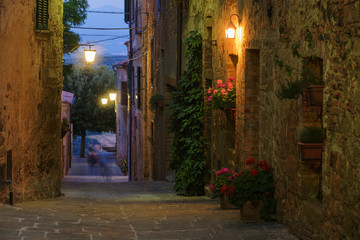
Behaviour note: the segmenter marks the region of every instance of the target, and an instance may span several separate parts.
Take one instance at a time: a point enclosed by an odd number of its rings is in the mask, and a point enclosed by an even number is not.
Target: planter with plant
[[[157,106],[158,107],[163,107],[164,105],[164,96],[160,94],[156,94],[152,95],[149,101],[150,107],[151,110],[155,110]]]
[[[61,133],[61,138],[64,138],[67,132],[70,131],[70,123],[67,117],[63,116],[62,120]]]
[[[211,184],[209,185],[209,189],[214,197],[219,197],[220,199],[220,207],[224,209],[231,209],[236,208],[234,205],[230,204],[229,200],[228,195],[232,193],[230,189],[233,189],[231,182],[234,174],[234,170],[232,169],[230,169],[224,168],[216,172],[216,176],[215,181]]]
[[[325,137],[324,130],[321,128],[313,126],[305,126],[301,131],[299,137],[299,144],[298,142],[300,158],[305,161],[321,161],[322,157],[322,152],[324,144],[324,139]]]
[[[121,170],[125,177],[126,176],[128,175],[128,163],[126,158],[123,158],[120,163],[119,166]]]
[[[251,222],[263,220],[268,221],[272,221],[276,220],[276,201],[274,195],[273,173],[272,169],[266,160],[255,163],[254,159],[252,157],[246,161],[246,169],[234,174],[232,182],[232,188],[228,192],[230,199],[230,203],[240,208],[240,214],[243,221],[247,222]]]
[[[207,90],[208,97],[207,101],[212,103],[211,104],[212,108],[215,109],[225,110],[231,119],[233,119],[233,115],[235,114],[236,106],[236,90],[234,82],[234,78],[230,77],[227,82],[222,81],[224,80],[219,79],[217,80],[217,84],[215,86],[211,87]]]
[[[279,89],[276,93],[276,96],[280,99],[297,99],[301,95],[307,92],[307,101],[308,105],[321,106],[323,101],[323,92],[324,84],[322,78],[322,62],[320,58],[316,57],[313,48],[314,43],[313,41],[311,32],[307,28],[305,35],[305,40],[309,49],[313,51],[312,57],[304,58],[298,51],[300,44],[296,43],[292,45],[292,54],[294,58],[298,58],[303,60],[303,67],[301,71],[287,64],[276,55],[275,58],[275,64],[281,69],[285,71],[288,78],[285,83],[281,83]]]

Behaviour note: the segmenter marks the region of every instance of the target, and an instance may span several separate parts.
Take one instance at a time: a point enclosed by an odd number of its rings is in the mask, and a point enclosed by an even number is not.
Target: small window
[[[161,0],[157,0],[158,13],[161,13]]]
[[[48,17],[49,19],[48,10],[48,0],[37,0],[36,17],[36,29],[41,30],[48,30]]]
[[[128,100],[127,91],[128,93],[127,86],[128,86],[127,82],[121,82],[121,105],[126,105],[128,104]]]
[[[137,105],[138,109],[141,109],[142,105],[141,107],[141,67],[137,67]]]

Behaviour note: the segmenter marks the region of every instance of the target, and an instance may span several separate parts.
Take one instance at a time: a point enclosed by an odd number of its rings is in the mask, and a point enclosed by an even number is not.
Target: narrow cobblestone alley
[[[4,240],[53,239],[66,240],[129,239],[227,239],[258,240],[297,239],[289,233],[283,226],[276,223],[267,223],[245,224],[240,221],[239,210],[221,210],[217,200],[206,197],[184,197],[176,195],[172,190],[172,184],[165,182],[153,182],[110,183],[73,183],[67,182],[62,184],[63,197],[19,204],[12,206],[6,205],[0,207],[0,239]]]

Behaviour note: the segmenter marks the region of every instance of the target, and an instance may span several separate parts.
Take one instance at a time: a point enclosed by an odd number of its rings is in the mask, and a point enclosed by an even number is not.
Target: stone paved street
[[[181,197],[173,193],[171,183],[163,182],[101,183],[64,182],[62,188],[64,196],[59,198],[18,204],[11,206],[0,206],[0,240],[52,239],[57,240],[144,239],[230,239],[253,240],[276,240],[280,239],[297,240],[283,226],[276,223],[267,223],[245,224],[240,221],[239,210],[221,210],[217,200],[206,197]]]

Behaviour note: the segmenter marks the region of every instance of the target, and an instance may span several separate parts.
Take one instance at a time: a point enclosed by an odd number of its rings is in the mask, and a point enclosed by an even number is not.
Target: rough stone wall
[[[247,51],[254,50],[259,51],[259,89],[257,94],[259,99],[258,148],[259,160],[267,159],[274,168],[276,192],[278,203],[278,216],[280,221],[286,224],[302,239],[359,239],[360,235],[359,174],[360,164],[357,156],[360,148],[359,107],[359,72],[360,2],[340,0],[332,1],[295,1],[289,0],[247,1],[219,0],[205,1],[184,1],[184,18],[183,41],[190,30],[197,30],[212,41],[216,40],[211,47],[211,54],[205,53],[204,72],[204,86],[220,78],[225,79],[232,70],[228,64],[228,55],[237,55],[236,71],[237,103],[235,130],[235,157],[233,161],[223,153],[226,140],[226,133],[225,129],[226,121],[222,113],[212,112],[210,121],[211,129],[211,166],[213,171],[220,165],[217,158],[221,158],[221,166],[240,168],[246,158],[247,129],[252,121],[248,121],[249,86],[248,81]],[[275,66],[274,58],[275,54],[296,68],[302,69],[302,61],[292,56],[291,45],[296,42],[300,43],[300,53],[306,57],[312,56],[313,52],[306,46],[304,37],[306,28],[311,31],[314,40],[314,54],[323,60],[323,79],[325,83],[322,123],[327,133],[321,166],[308,166],[299,160],[297,144],[299,130],[305,124],[311,123],[320,124],[322,119],[317,117],[320,109],[305,106],[306,99],[290,100],[279,100],[275,93],[281,82],[285,81],[285,73]],[[235,40],[225,39],[224,29],[232,12],[241,16],[241,34]],[[323,199],[305,195],[306,191],[313,187],[317,176]],[[237,21],[235,16],[233,22]]]
[[[177,38],[178,34],[177,27],[177,3],[170,1],[161,1],[160,11],[156,8],[153,15],[157,17],[157,23],[155,27],[154,36],[156,43],[154,50],[155,56],[155,82],[152,94],[159,93],[165,97],[164,106],[156,108],[154,121],[155,125],[154,154],[154,180],[164,180],[170,171],[169,165],[172,155],[172,135],[168,133],[169,120],[168,116],[166,103],[170,100],[170,91],[176,86],[177,68]]]
[[[157,22],[154,14],[155,8],[153,1],[142,0],[138,2],[138,14],[130,17],[130,27],[136,27],[137,20],[137,27],[142,29],[131,31],[131,44],[129,51],[132,51],[132,59],[129,63],[133,68],[133,79],[129,79],[128,86],[130,90],[130,100],[132,115],[127,126],[131,126],[132,135],[129,144],[131,144],[131,179],[136,180],[153,179],[154,152],[153,147],[154,130],[153,125],[154,114],[150,109],[148,103],[150,97],[153,90],[153,84],[151,78],[153,76],[151,62],[152,62],[151,39],[154,34],[154,24]],[[136,7],[136,2],[132,0],[132,7]],[[140,76],[136,75],[139,67],[140,69]],[[139,82],[138,77],[141,77]],[[139,108],[139,104],[142,106]]]
[[[224,39],[224,30],[223,25],[227,25],[228,17],[226,11],[233,12],[234,7],[234,3],[230,1],[218,1],[213,0],[209,1],[184,1],[183,4],[184,13],[182,42],[184,42],[189,31],[198,30],[203,37],[203,66],[204,90],[206,94],[208,88],[216,84],[217,79],[221,79],[227,81],[229,77],[234,77],[237,84],[239,83],[238,50],[235,48]],[[238,160],[236,156],[236,149],[238,148],[237,139],[238,134],[235,130],[238,123],[235,119],[239,117],[240,109],[236,109],[234,121],[225,111],[219,110],[212,110],[210,103],[206,101],[207,97],[205,93],[205,128],[204,132],[206,140],[206,161],[214,176],[215,171],[223,167],[232,168],[238,168]],[[186,63],[184,55],[182,65],[185,70]]]
[[[15,202],[60,196],[61,166],[61,141],[60,136],[61,114],[62,66],[62,1],[49,1],[49,32],[39,32],[35,31],[36,1],[0,1],[0,80],[0,164],[5,164],[7,152],[12,150],[12,176]]]
[[[139,13],[138,14],[138,27],[145,29],[132,31],[133,62],[131,61],[134,68],[134,92],[129,93],[135,96],[139,88],[141,96],[132,100],[132,137],[131,141],[132,153],[132,180],[139,180],[147,179],[158,180],[164,180],[169,172],[169,164],[171,156],[171,140],[172,136],[167,132],[168,118],[165,107],[157,107],[153,110],[150,109],[149,101],[152,95],[159,94],[165,96],[165,103],[170,99],[170,89],[175,86],[176,82],[177,66],[176,58],[177,50],[176,46],[177,38],[177,5],[173,2],[162,1],[160,10],[156,1],[143,0],[138,2]],[[140,82],[137,81],[137,67],[141,68]],[[130,26],[135,27],[135,17],[130,16],[131,21]],[[142,108],[138,109],[139,100]]]

